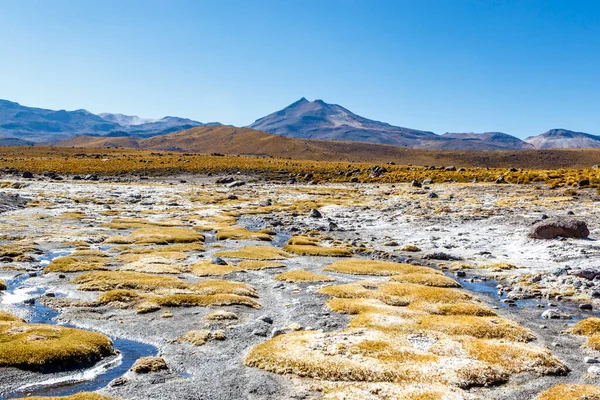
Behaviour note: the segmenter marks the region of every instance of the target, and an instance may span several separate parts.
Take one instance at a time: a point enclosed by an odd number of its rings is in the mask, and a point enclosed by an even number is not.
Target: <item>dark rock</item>
[[[583,269],[579,270],[571,271],[570,274],[577,277],[589,280],[593,280],[595,277],[600,275],[600,271],[592,269]]]
[[[234,194],[229,194],[227,198],[229,200],[238,200],[238,196],[237,196]]]
[[[580,304],[579,307],[581,310],[592,310],[593,308],[592,304],[586,303],[584,304]]]
[[[221,258],[219,257],[215,257],[211,259],[211,264],[220,265],[227,265],[227,262]]]
[[[233,188],[245,185],[246,183],[245,181],[239,180],[240,181],[235,181],[227,184],[226,187],[231,188]]]
[[[226,184],[234,182],[236,180],[232,177],[226,177],[218,179],[216,181],[217,184]]]
[[[453,261],[460,260],[460,258],[451,255],[443,252],[433,252],[435,253],[430,253],[423,256],[423,259],[430,259],[448,261]]]
[[[529,234],[529,238],[542,239],[551,239],[559,237],[580,238],[587,238],[589,235],[588,227],[584,221],[571,219],[559,218],[553,218],[538,222],[531,227]]]
[[[268,324],[273,324],[273,322],[274,322],[272,318],[268,316],[263,316],[258,319]]]
[[[417,180],[413,180],[412,182],[411,180],[411,186],[414,187],[420,188],[422,187],[422,183],[421,182]]]
[[[585,187],[590,185],[590,180],[588,179],[583,179],[579,181],[578,184],[579,187]]]
[[[322,214],[317,210],[316,209],[312,209],[309,214],[309,217],[314,218],[322,218]]]
[[[24,173],[23,171],[22,177],[26,179],[31,179],[35,176],[29,171],[25,171]]]
[[[438,198],[439,196],[438,194],[434,192],[430,192],[427,197],[431,199]]]
[[[500,175],[496,180],[495,183],[499,184],[506,183],[504,175]]]

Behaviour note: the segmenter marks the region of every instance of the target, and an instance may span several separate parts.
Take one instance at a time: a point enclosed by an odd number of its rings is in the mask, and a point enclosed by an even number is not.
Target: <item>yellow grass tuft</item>
[[[183,243],[199,242],[204,240],[204,236],[201,234],[189,228],[165,227],[151,227],[147,228],[141,228],[131,233],[129,237],[134,243],[141,244],[160,244]]]
[[[106,256],[88,255],[73,255],[69,256],[59,257],[55,259],[44,269],[44,273],[49,273],[53,272],[58,273],[67,273],[100,270],[108,270],[109,261]]]
[[[239,271],[238,267],[230,264],[224,265],[211,264],[211,260],[202,260],[192,265],[190,271],[193,274],[200,277],[213,276],[218,276],[227,275]]]
[[[7,286],[4,280],[2,279],[0,279],[0,291],[2,291],[7,290]]]
[[[293,270],[288,272],[287,272],[276,275],[273,279],[292,283],[309,282],[328,282],[335,281],[335,278],[326,275],[318,274],[311,272],[303,270]]]
[[[48,396],[50,397],[42,396],[37,396],[27,397],[27,399],[34,400],[113,400],[113,397],[106,396],[95,393],[87,392],[82,392],[71,395],[65,396]]]
[[[239,263],[237,266],[238,269],[244,271],[261,270],[266,269],[281,268],[285,268],[286,266],[280,262],[265,261],[255,260],[247,260]]]
[[[313,245],[287,245],[282,249],[285,251],[304,256],[317,256],[340,257],[351,257],[352,253],[350,250],[342,248],[332,247],[324,247]]]
[[[600,400],[600,387],[595,385],[573,384],[559,384],[543,391],[534,400]]]
[[[427,286],[440,287],[446,287],[455,288],[460,287],[460,284],[454,280],[444,275],[439,274],[421,273],[413,273],[409,274],[396,276],[391,276],[390,281],[396,282],[400,282],[418,284]]]
[[[183,280],[173,277],[133,272],[117,271],[102,271],[96,272],[86,273],[72,279],[72,283],[80,284],[79,290],[90,291],[107,291],[115,289],[126,289],[148,291],[154,291],[158,289],[185,289],[188,285]]]
[[[226,227],[219,230],[216,235],[216,240],[226,240],[230,239],[235,240],[248,240],[271,241],[273,236],[275,232],[267,231],[250,231],[245,228],[241,227]]]
[[[570,333],[578,335],[589,336],[600,334],[600,318],[596,317],[592,317],[585,319],[578,322],[569,329]]]
[[[121,303],[130,303],[137,300],[143,297],[134,290],[116,289],[117,290],[111,290],[107,292],[101,294],[98,298],[96,302],[98,304]]]
[[[390,275],[411,274],[443,274],[440,272],[428,267],[419,266],[383,261],[356,259],[355,259],[337,261],[325,267],[323,271],[360,275],[386,276]]]
[[[54,325],[36,324],[27,324],[19,322],[1,322],[0,327],[0,367],[15,367],[23,369],[41,371],[50,371],[75,368],[90,365],[104,357],[113,354],[113,348],[111,340],[102,334]]]
[[[214,255],[220,257],[244,259],[255,260],[282,260],[291,257],[291,255],[279,249],[268,246],[249,246],[238,250],[218,252]]]
[[[210,313],[205,316],[204,318],[209,321],[227,321],[236,320],[239,318],[238,317],[235,313],[223,310],[217,310],[215,311]]]
[[[188,342],[196,346],[200,346],[211,340],[225,340],[225,334],[223,330],[218,330],[212,331],[205,329],[200,330],[196,330],[188,331],[184,336],[179,338],[179,341],[183,341]]]
[[[253,308],[261,308],[260,304],[251,298],[244,296],[232,294],[214,294],[210,295],[190,294],[180,293],[182,294],[175,294],[152,297],[150,298],[150,302],[160,306],[171,307],[189,307],[196,306],[200,307],[217,306],[241,305]]]
[[[295,236],[291,238],[290,238],[287,243],[289,245],[310,246],[318,246],[319,240],[316,238],[305,236]]]
[[[0,323],[5,322],[23,322],[25,321],[21,318],[8,312],[0,310]]]

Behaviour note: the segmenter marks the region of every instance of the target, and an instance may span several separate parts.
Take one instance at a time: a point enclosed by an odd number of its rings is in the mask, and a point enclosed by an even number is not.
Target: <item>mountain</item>
[[[532,148],[532,146],[515,137],[506,134],[493,132],[480,134],[468,133],[450,133],[440,136],[432,132],[394,126],[389,124],[361,117],[338,105],[325,103],[321,100],[309,101],[303,98],[281,110],[259,119],[247,127],[258,130],[289,137],[325,140],[343,140],[433,149],[493,150],[507,150]]]
[[[411,147],[422,139],[434,139],[438,136],[431,132],[393,126],[389,124],[368,119],[357,115],[339,105],[326,103],[321,100],[309,101],[302,97],[300,100],[279,111],[275,112],[257,120],[247,127],[258,130],[289,137],[328,140],[344,140],[398,145]]]
[[[0,139],[14,138],[34,142],[50,142],[67,139],[79,135],[106,136],[126,136],[149,137],[183,130],[198,126],[205,126],[201,123],[190,119],[169,116],[159,119],[148,119],[120,114],[113,114],[105,113],[97,115],[85,110],[68,111],[64,110],[53,110],[23,106],[17,103],[5,100],[0,100]]]
[[[55,146],[86,148],[121,147],[144,149],[155,151],[162,150],[205,154],[218,153],[232,155],[253,155],[294,159],[378,163],[394,162],[398,164],[430,165],[441,166],[446,165],[488,167],[557,169],[556,168],[577,168],[588,167],[597,163],[600,151],[595,149],[547,150],[478,151],[417,149],[397,146],[347,141],[331,141],[290,138],[249,129],[226,126],[214,126],[210,127],[198,127],[187,130],[149,138],[123,137],[100,137],[80,136],[56,143]]]
[[[106,120],[85,110],[66,111],[62,110],[52,110],[22,106],[17,103],[4,100],[0,100],[0,137],[21,139],[36,142],[54,140],[67,138],[77,134],[87,133],[98,134],[104,134],[119,128],[118,124]]]
[[[525,141],[533,145],[537,149],[560,148],[600,148],[600,136],[580,132],[576,132],[564,129],[553,129],[539,135],[526,138]]]
[[[533,149],[534,146],[518,138],[508,134],[500,132],[486,132],[484,133],[446,133],[440,136],[445,140],[434,143],[437,149],[493,150],[506,150]],[[429,148],[425,145],[421,147]]]

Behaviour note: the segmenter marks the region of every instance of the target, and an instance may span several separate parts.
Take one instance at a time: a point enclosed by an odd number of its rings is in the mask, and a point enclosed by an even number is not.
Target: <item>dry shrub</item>
[[[292,283],[309,282],[328,282],[335,281],[335,278],[326,275],[318,274],[311,272],[303,270],[293,270],[288,272],[287,272],[276,275],[273,279]]]
[[[205,316],[204,318],[209,321],[226,321],[237,320],[238,316],[234,313],[229,311],[223,310],[217,310],[215,311],[210,313]]]
[[[188,342],[196,346],[200,346],[211,340],[225,340],[225,334],[223,330],[218,330],[212,331],[205,329],[200,330],[196,330],[188,331],[184,336],[179,338],[180,343],[182,341]]]
[[[578,335],[589,336],[600,334],[600,318],[596,317],[592,317],[585,319],[578,322],[569,329],[570,333]]]

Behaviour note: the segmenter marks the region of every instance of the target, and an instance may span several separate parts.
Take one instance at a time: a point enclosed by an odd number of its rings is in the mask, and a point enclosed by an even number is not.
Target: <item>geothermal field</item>
[[[600,224],[596,169],[565,171],[557,182],[552,173],[537,171],[344,165],[342,173],[315,164],[314,173],[299,173],[282,161],[268,172],[243,170],[174,171],[151,174],[113,171],[96,175],[87,163],[82,174],[58,169],[25,171],[18,158],[3,159],[0,253],[0,399],[64,395],[76,399],[600,399],[600,319],[596,317],[600,303],[599,237]],[[45,167],[59,165],[57,157]]]

